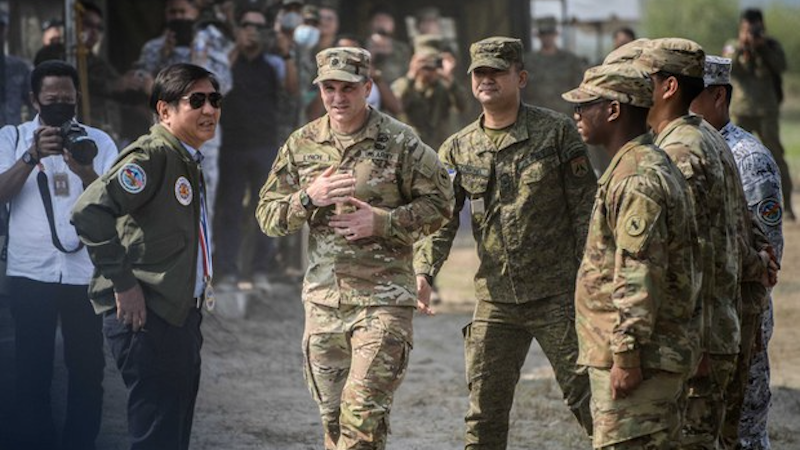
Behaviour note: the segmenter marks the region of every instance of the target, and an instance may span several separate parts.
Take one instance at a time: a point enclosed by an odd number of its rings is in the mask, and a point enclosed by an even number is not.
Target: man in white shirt
[[[0,130],[0,202],[10,202],[10,213],[7,273],[10,283],[10,304],[15,326],[16,380],[14,438],[13,448],[38,449],[56,448],[56,436],[61,435],[61,449],[92,449],[100,426],[104,361],[101,317],[95,315],[87,294],[93,266],[70,221],[71,208],[85,188],[111,166],[118,151],[111,138],[100,130],[78,124],[74,117],[78,100],[78,76],[75,68],[61,61],[48,61],[36,66],[31,75],[31,99],[38,114],[32,121],[16,126],[6,126]],[[52,418],[50,395],[55,346],[55,334],[59,321],[64,344],[64,357],[68,372],[67,412],[63,432],[57,433]],[[65,138],[61,130],[65,122],[70,124],[72,138]]]

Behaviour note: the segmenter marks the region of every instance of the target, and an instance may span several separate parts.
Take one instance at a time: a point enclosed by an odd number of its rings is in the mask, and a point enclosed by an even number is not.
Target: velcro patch
[[[588,160],[586,156],[582,156],[573,159],[570,163],[572,174],[577,178],[581,178],[587,175],[590,169]]]
[[[117,177],[118,181],[123,189],[124,190],[132,194],[137,194],[143,191],[146,185],[147,179],[146,173],[139,164],[129,163],[123,166],[119,171]]]
[[[772,227],[779,225],[782,219],[782,208],[780,202],[774,198],[768,198],[758,203],[757,208],[757,216],[759,220],[766,225]]]
[[[193,194],[192,187],[190,183],[187,178],[181,176],[176,180],[175,187],[175,194],[176,198],[181,205],[187,206],[192,203]]]

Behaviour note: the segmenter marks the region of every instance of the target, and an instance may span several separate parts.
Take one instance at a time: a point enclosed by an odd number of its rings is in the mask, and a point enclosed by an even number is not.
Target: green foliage
[[[797,31],[800,23],[800,7],[781,4],[775,4],[771,5],[764,10],[765,21],[767,34],[777,39],[782,45],[786,54],[790,72],[800,72],[800,35]]]
[[[654,0],[646,0],[644,4],[642,22],[643,36],[651,38],[670,37],[680,37],[697,41],[710,54],[720,54],[726,41],[736,36],[739,12],[739,6],[737,1],[727,0],[673,0],[669,2]]]

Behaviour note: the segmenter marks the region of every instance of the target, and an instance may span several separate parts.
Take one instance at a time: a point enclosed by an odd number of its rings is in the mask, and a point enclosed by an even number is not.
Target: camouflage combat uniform
[[[787,66],[785,54],[779,42],[771,38],[766,38],[765,44],[753,50],[753,54],[747,55],[737,43],[730,43],[725,47],[724,56],[732,58],[731,81],[733,92],[730,107],[730,113],[734,123],[743,128],[758,135],[763,143],[771,152],[780,170],[784,204],[787,214],[792,212],[791,199],[793,184],[789,168],[786,162],[784,149],[780,140],[779,123],[779,116],[782,93],[781,77]]]
[[[696,220],[702,248],[702,267],[703,279],[700,296],[702,312],[701,351],[710,358],[710,372],[707,376],[690,378],[687,384],[685,419],[681,440],[683,448],[706,448],[714,445],[719,435],[724,407],[723,396],[735,366],[734,361],[739,349],[740,335],[739,310],[742,249],[738,237],[742,229],[743,192],[729,148],[719,133],[699,116],[686,115],[673,120],[655,136],[655,144],[666,152],[684,175],[694,202]],[[686,39],[666,38],[647,42],[638,61],[654,72],[661,72],[703,79],[705,54],[700,46]]]
[[[561,98],[561,94],[576,86],[581,82],[585,68],[582,60],[574,54],[566,50],[558,49],[555,54],[547,55],[540,52],[534,52],[525,57],[525,67],[531,74],[527,86],[523,91],[524,102],[549,109],[571,116],[572,112],[571,105]]]
[[[727,405],[725,425],[723,432],[724,443],[731,448],[738,444],[744,449],[769,449],[770,445],[767,433],[767,418],[771,397],[769,386],[770,372],[767,347],[773,328],[772,303],[768,293],[761,283],[742,283],[743,310],[742,327],[742,347],[736,371],[727,392]],[[744,189],[749,209],[765,232],[768,242],[773,248],[779,261],[783,251],[782,221],[780,173],[777,165],[769,151],[751,134],[729,122],[721,131],[735,158]]]
[[[514,390],[532,339],[536,338],[552,365],[567,404],[587,432],[591,434],[588,377],[576,371],[577,345],[574,324],[573,290],[576,271],[582,252],[596,181],[574,123],[565,116],[542,108],[521,105],[515,123],[506,131],[491,138],[483,125],[483,116],[448,139],[440,148],[439,155],[453,178],[457,213],[469,201],[473,234],[481,264],[474,278],[477,302],[472,322],[464,329],[467,377],[470,394],[466,440],[466,449],[505,449],[507,440],[509,414],[513,402]],[[459,218],[456,212],[448,223],[419,246],[415,259],[415,272],[433,276],[438,272],[448,255],[459,226]],[[472,66],[482,66],[481,60],[490,59],[486,66],[504,70],[521,57],[520,40],[505,38],[490,38],[471,46]],[[503,60],[504,66],[490,66]]]
[[[262,230],[270,236],[282,236],[299,231],[306,223],[310,226],[308,266],[302,292],[306,319],[303,343],[306,381],[312,396],[319,406],[325,433],[325,449],[383,450],[388,432],[388,418],[394,392],[404,377],[413,340],[411,323],[416,302],[416,285],[412,264],[414,241],[438,229],[452,213],[452,188],[446,172],[433,151],[422,143],[409,127],[376,110],[370,110],[367,122],[361,130],[344,137],[333,132],[327,115],[303,127],[292,134],[281,149],[268,179],[261,192],[256,214]],[[376,236],[349,242],[328,225],[335,206],[307,209],[301,202],[304,189],[331,165],[351,172],[357,180],[354,196],[374,207]],[[369,66],[368,55],[350,49],[332,48],[319,53],[318,64],[339,65],[339,71],[356,67],[362,70]]]
[[[605,449],[656,449],[677,448],[683,381],[693,369],[699,346],[700,317],[697,310],[700,281],[697,235],[693,204],[683,176],[665,153],[654,145],[651,134],[642,134],[615,151],[612,161],[600,180],[583,257],[576,284],[576,322],[580,351],[578,364],[588,368],[591,384],[594,427],[593,447]],[[580,105],[602,100],[611,100],[641,108],[650,108],[653,103],[653,85],[648,73],[632,65],[600,65],[587,70],[580,86],[562,95],[565,100]],[[606,116],[580,113],[581,122],[589,131],[585,138],[592,139],[599,133],[610,133],[612,127],[622,131],[640,131],[622,121],[606,122]],[[641,369],[642,382],[623,396],[613,398],[612,369]],[[620,109],[621,114],[633,113],[633,109]]]
[[[415,86],[414,80],[407,77],[401,77],[391,84],[391,88],[394,94],[402,103],[405,116],[409,124],[413,126],[425,144],[438,148],[451,133],[451,116],[454,110],[461,110],[465,108],[466,100],[466,92],[463,86],[455,80],[448,84],[441,80],[437,80],[432,86],[427,86],[421,90]]]

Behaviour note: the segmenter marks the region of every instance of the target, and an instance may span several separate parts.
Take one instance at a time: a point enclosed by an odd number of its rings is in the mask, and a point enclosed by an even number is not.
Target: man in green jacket
[[[74,207],[72,220],[97,269],[88,290],[96,312],[104,315],[104,333],[129,392],[128,417],[132,449],[188,449],[195,401],[200,378],[201,318],[200,306],[206,300],[212,274],[204,184],[200,163],[202,156],[197,149],[213,137],[220,115],[219,83],[208,70],[189,64],[176,64],[163,70],[156,79],[149,104],[159,121],[151,130],[124,150],[111,170],[89,186]]]

